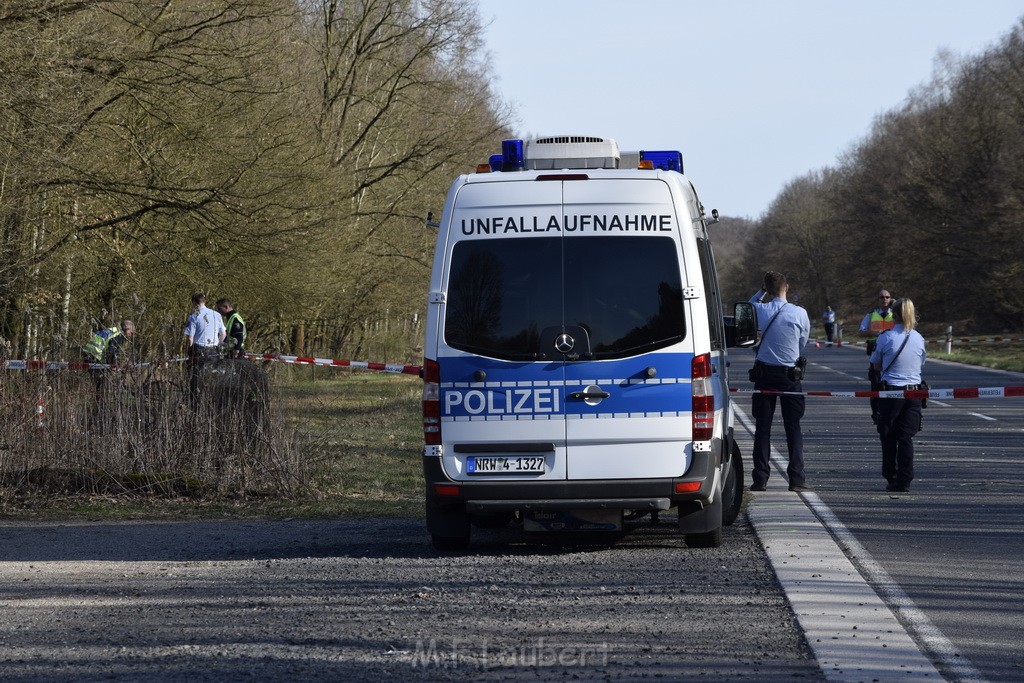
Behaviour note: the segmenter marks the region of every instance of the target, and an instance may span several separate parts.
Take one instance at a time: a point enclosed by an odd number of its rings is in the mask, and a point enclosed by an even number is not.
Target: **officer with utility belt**
[[[925,340],[915,329],[917,320],[913,302],[908,297],[893,301],[894,327],[880,335],[870,361],[880,379],[879,390],[911,391],[925,388],[921,372],[926,359]],[[887,398],[878,400],[878,415],[876,427],[880,436],[882,451],[882,473],[887,481],[886,492],[907,492],[914,477],[914,452],[913,437],[921,429],[923,399]]]
[[[193,395],[197,395],[202,368],[205,364],[218,358],[220,345],[223,341],[226,333],[223,319],[219,313],[206,307],[204,293],[198,292],[192,295],[193,311],[188,317],[184,332],[188,342],[187,352],[189,367],[189,388]]]
[[[810,337],[810,322],[805,309],[787,301],[788,282],[783,274],[773,271],[765,273],[763,287],[749,300],[756,310],[758,325],[762,335],[756,350],[755,363],[749,374],[756,391],[794,392],[798,395],[780,395],[755,393],[752,398],[752,412],[755,422],[751,491],[765,491],[770,472],[770,436],[777,400],[781,401],[781,408],[787,443],[789,460],[787,471],[790,491],[802,492],[812,490],[806,484],[804,469],[802,432],[800,422],[805,410],[805,399],[801,381],[806,360],[800,354]],[[767,303],[761,303],[766,294],[771,298]]]

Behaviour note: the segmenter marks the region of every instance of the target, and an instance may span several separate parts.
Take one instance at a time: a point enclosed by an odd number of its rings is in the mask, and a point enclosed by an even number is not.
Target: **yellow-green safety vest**
[[[117,326],[100,330],[94,334],[92,338],[83,347],[83,353],[98,362],[103,364],[107,349],[111,341],[116,337],[123,333]]]
[[[226,350],[236,350],[237,340],[231,336],[232,327],[236,318],[242,327],[242,343],[243,347],[247,334],[247,329],[244,319],[239,315],[237,311],[232,311],[225,324],[227,335],[224,341]]]

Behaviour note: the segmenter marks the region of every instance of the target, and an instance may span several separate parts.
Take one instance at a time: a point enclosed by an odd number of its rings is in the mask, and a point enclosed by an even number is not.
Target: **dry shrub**
[[[277,406],[263,368],[243,360],[222,360],[203,366],[198,392],[191,392],[182,366],[133,368],[129,370],[77,372],[73,371],[9,373],[0,377],[0,495],[12,495],[20,492],[219,496],[243,494],[260,494],[287,497],[304,491],[308,476]]]

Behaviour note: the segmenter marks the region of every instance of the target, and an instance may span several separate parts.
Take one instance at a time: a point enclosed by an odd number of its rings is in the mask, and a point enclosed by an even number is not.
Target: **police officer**
[[[921,371],[926,359],[925,340],[915,329],[916,317],[913,301],[903,297],[893,303],[894,328],[880,335],[870,361],[880,378],[880,390],[915,390],[921,388],[922,378]],[[887,398],[878,400],[879,406],[876,427],[880,437],[882,449],[882,472],[887,482],[886,490],[892,492],[907,492],[913,477],[913,436],[921,429],[922,399]]]
[[[893,299],[888,290],[881,289],[878,296],[878,306],[868,313],[861,322],[859,329],[859,335],[868,338],[866,345],[866,352],[869,357],[873,354],[879,335],[886,331],[893,329],[894,323],[892,308]],[[869,363],[868,375],[871,391],[878,391],[881,380],[873,365]],[[872,415],[872,421],[877,424],[878,416],[878,399],[871,398],[870,403]]]
[[[246,322],[234,308],[231,300],[227,298],[220,298],[215,305],[217,311],[224,317],[226,332],[224,351],[225,357],[244,358],[244,345],[247,334]]]
[[[224,339],[226,333],[224,323],[220,314],[206,307],[204,293],[196,292],[191,299],[194,309],[188,317],[184,332],[188,342],[187,354],[189,358],[189,387],[194,395],[198,390],[200,374],[203,366],[210,361],[218,358],[220,344]]]
[[[827,340],[827,346],[832,347],[836,323],[836,314],[830,305],[827,305],[822,317]]]
[[[804,492],[812,490],[806,484],[804,469],[802,432],[800,422],[805,410],[805,398],[802,394],[800,357],[802,349],[810,337],[810,324],[806,310],[786,300],[789,285],[784,275],[774,271],[765,272],[763,286],[750,300],[756,310],[758,326],[762,333],[761,341],[757,347],[754,368],[751,372],[755,390],[762,391],[796,392],[800,395],[778,395],[755,393],[752,398],[752,412],[755,422],[751,491],[765,491],[770,472],[770,435],[777,399],[780,400],[789,458],[787,471],[790,491]],[[771,299],[766,303],[761,303],[766,293]]]
[[[89,363],[116,364],[118,355],[124,343],[128,341],[135,333],[135,326],[132,320],[123,320],[119,326],[114,326],[97,331],[83,347],[82,352],[84,361]]]
[[[98,330],[82,348],[83,361],[90,364],[99,364],[116,365],[122,347],[135,334],[135,326],[132,320],[122,320],[120,325]],[[88,430],[98,430],[104,427],[101,417],[105,408],[106,388],[109,372],[102,368],[89,368],[88,373],[94,385],[95,402],[89,409],[87,421]]]

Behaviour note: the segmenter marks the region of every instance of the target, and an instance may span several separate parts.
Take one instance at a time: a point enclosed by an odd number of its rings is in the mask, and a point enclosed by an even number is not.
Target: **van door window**
[[[462,241],[454,246],[450,271],[445,323],[445,341],[452,348],[508,360],[530,360],[540,353],[540,329],[561,325],[562,317],[562,240],[558,237],[539,237]]]
[[[565,244],[566,324],[580,326],[588,331],[594,358],[622,358],[647,352],[676,343],[685,336],[681,277],[675,241],[670,237],[630,236],[566,237]]]
[[[697,242],[700,263],[702,272],[710,335],[710,349],[719,350],[725,348],[723,320],[724,310],[720,296],[712,247],[710,241],[704,238],[698,238]]]

